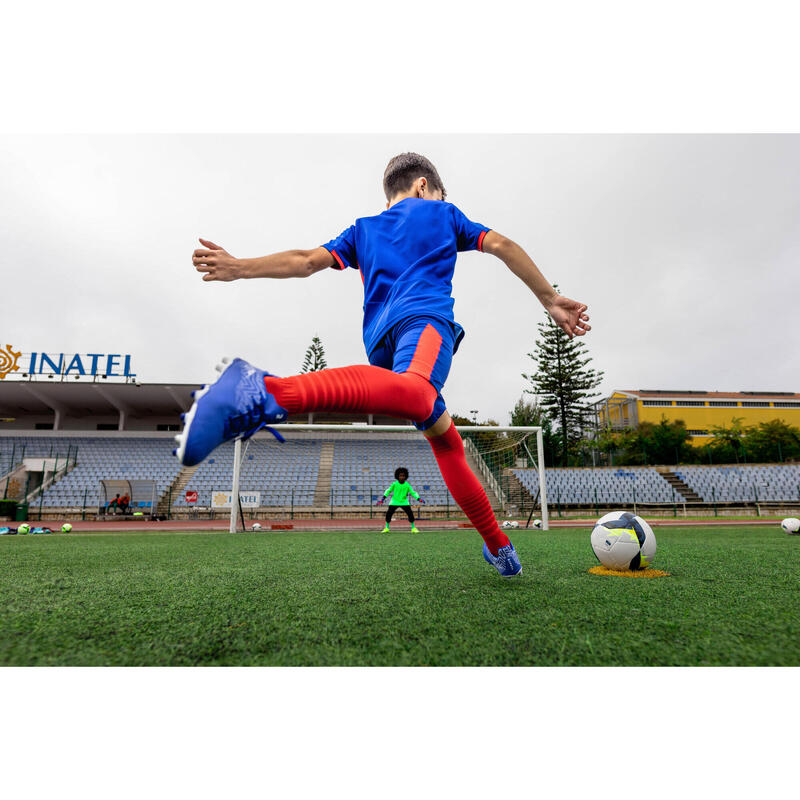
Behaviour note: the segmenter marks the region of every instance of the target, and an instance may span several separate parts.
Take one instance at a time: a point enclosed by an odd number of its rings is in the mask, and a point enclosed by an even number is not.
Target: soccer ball
[[[502,522],[502,527],[506,529],[515,529],[519,527],[519,523],[514,520],[506,520]]]
[[[629,512],[617,511],[605,515],[597,521],[591,535],[591,546],[596,556],[602,565],[612,570],[637,570],[646,568],[652,563],[656,550],[656,538],[650,526],[644,519]]]
[[[535,528],[540,529],[542,528],[542,520],[537,518],[538,519],[534,519],[532,524]]]
[[[30,533],[31,527],[28,523],[22,523],[18,528],[18,534],[22,534],[24,535]]]
[[[61,532],[66,533],[71,532],[73,528],[72,524],[68,523],[64,523],[61,527]]]
[[[785,518],[781,523],[781,528],[788,534],[796,534],[800,533],[800,519],[796,518]]]
[[[259,530],[262,528],[261,524],[256,522],[257,523],[253,523],[252,528],[253,531]]]

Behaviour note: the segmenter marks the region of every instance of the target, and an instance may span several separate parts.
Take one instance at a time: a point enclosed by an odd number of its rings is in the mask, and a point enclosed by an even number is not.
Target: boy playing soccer
[[[383,533],[389,533],[389,525],[394,514],[398,509],[402,509],[406,514],[411,524],[411,533],[419,533],[408,498],[409,494],[416,500],[421,503],[425,502],[407,481],[409,476],[407,468],[400,467],[395,470],[395,480],[384,493],[384,497],[379,500],[377,504],[382,505],[387,497],[391,497],[390,503],[386,513],[385,522]]]
[[[373,413],[410,419],[428,440],[448,489],[484,540],[483,556],[504,578],[521,574],[521,565],[514,547],[499,527],[482,486],[467,464],[463,444],[440,395],[464,331],[453,319],[452,279],[458,251],[476,250],[497,256],[530,288],[553,319],[570,337],[590,331],[586,305],[559,295],[520,246],[495,231],[469,220],[457,207],[445,201],[446,193],[438,172],[428,158],[406,152],[390,160],[383,178],[387,209],[376,216],[360,218],[336,238],[315,249],[287,251],[253,259],[237,259],[213,242],[200,239],[205,248],[194,250],[193,263],[205,281],[230,281],[238,279],[308,277],[324,269],[359,269],[364,285],[363,339],[370,364],[325,370],[281,379],[238,358],[228,365],[215,383],[196,392],[175,452],[185,466],[199,463],[224,441],[249,437],[264,426],[285,420],[289,414],[319,411]]]

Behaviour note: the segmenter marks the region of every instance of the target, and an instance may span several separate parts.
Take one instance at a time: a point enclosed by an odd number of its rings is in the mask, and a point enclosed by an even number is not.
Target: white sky
[[[1,214],[0,243],[8,275],[3,285],[15,301],[3,304],[2,339],[25,351],[132,353],[135,372],[145,381],[205,382],[219,355],[241,355],[281,376],[298,371],[311,336],[320,335],[331,367],[366,362],[360,335],[362,290],[358,272],[324,272],[305,280],[203,283],[189,261],[198,235],[210,238],[239,256],[253,256],[284,249],[313,247],[338,233],[357,217],[382,211],[381,174],[390,156],[407,149],[424,153],[436,163],[452,201],[471,217],[518,241],[562,292],[588,303],[594,329],[586,338],[596,368],[606,371],[602,391],[622,388],[797,391],[800,360],[796,319],[800,242],[800,137],[788,135],[180,135],[76,136],[0,136]],[[503,423],[523,389],[542,308],[500,261],[482,253],[459,255],[454,284],[457,319],[467,330],[444,392],[451,412],[474,410]]]

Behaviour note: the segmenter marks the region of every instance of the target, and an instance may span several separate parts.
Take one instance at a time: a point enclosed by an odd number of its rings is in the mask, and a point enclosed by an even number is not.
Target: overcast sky
[[[800,326],[798,319],[800,244],[800,136],[515,135],[296,135],[144,136],[0,136],[0,244],[2,255],[0,342],[24,351],[128,353],[142,382],[206,382],[221,354],[240,355],[278,375],[297,373],[312,335],[321,336],[330,367],[367,362],[361,339],[362,285],[357,271],[326,271],[304,280],[203,283],[189,260],[199,235],[211,239],[238,256],[254,256],[285,249],[314,247],[337,234],[356,219],[383,210],[382,173],[390,157],[407,149],[423,153],[437,165],[451,200],[470,217],[518,241],[563,293],[588,304],[594,330],[585,338],[596,368],[604,371],[603,394],[617,388],[800,391]],[[452,413],[479,409],[479,418],[508,423],[508,413],[522,393],[542,311],[534,296],[497,260],[487,254],[460,254],[454,279],[455,315],[467,332],[443,392]]]

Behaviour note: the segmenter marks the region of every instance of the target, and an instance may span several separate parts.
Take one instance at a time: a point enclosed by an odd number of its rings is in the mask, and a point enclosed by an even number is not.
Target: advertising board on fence
[[[211,494],[211,508],[231,508],[232,492],[215,490]],[[261,492],[251,492],[241,491],[239,495],[242,508],[258,508],[261,504]]]
[[[188,490],[185,493],[185,501],[188,503],[193,504],[198,502],[198,491]]]

